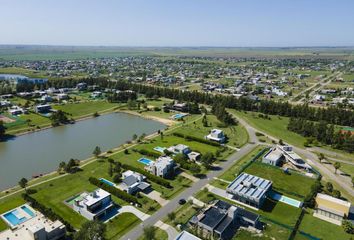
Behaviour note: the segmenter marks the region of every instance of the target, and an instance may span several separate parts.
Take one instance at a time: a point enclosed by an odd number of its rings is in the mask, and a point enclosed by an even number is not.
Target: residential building
[[[123,190],[130,194],[133,194],[139,191],[143,191],[147,189],[151,186],[149,183],[145,182],[146,178],[145,176],[139,173],[129,170],[122,173],[123,180],[121,186],[122,190]]]
[[[257,229],[261,229],[262,225],[259,220],[259,215],[248,211],[240,207],[237,207],[226,202],[219,200],[201,212],[196,215],[192,217],[189,223],[196,231],[201,237],[211,239],[219,239],[224,240],[231,239],[239,227],[252,227],[256,230]]]
[[[243,172],[233,181],[229,184],[226,191],[232,195],[232,198],[236,200],[256,208],[261,208],[268,194],[272,188],[272,182],[268,180],[249,174]]]
[[[216,129],[212,129],[214,130],[211,130],[210,134],[206,136],[206,139],[214,141],[221,143],[224,143],[226,139],[224,134],[222,130]]]
[[[279,166],[282,161],[283,157],[283,155],[281,151],[275,147],[273,147],[264,155],[262,161],[263,163],[275,166]]]
[[[325,194],[319,193],[318,193],[315,199],[316,203],[315,212],[314,211],[314,216],[326,221],[339,225],[341,225],[343,218],[348,217],[350,212],[351,204],[350,202],[339,199]]]
[[[35,110],[36,113],[47,113],[51,111],[52,109],[52,107],[48,104],[42,104],[44,105],[39,105],[35,106],[34,110]]]
[[[201,154],[197,152],[191,151],[193,152],[191,152],[187,154],[189,160],[194,162],[198,162],[200,160],[201,156]]]
[[[151,161],[145,168],[146,170],[155,175],[161,177],[165,178],[173,174],[174,172],[175,166],[176,166],[174,161],[171,157],[167,156],[162,156],[153,161]]]
[[[114,203],[111,199],[111,194],[106,191],[102,189],[98,189],[90,193],[86,193],[86,192],[81,194],[79,200],[74,200],[73,207],[72,205],[73,209],[89,220],[94,220],[99,219],[107,213],[108,213],[110,209],[114,207]]]
[[[189,147],[183,144],[177,144],[179,145],[172,146],[167,149],[169,151],[175,154],[182,154],[186,155],[190,153],[191,151]]]
[[[308,171],[312,169],[312,167],[303,160],[299,155],[294,152],[292,147],[287,145],[282,146],[278,145],[277,147],[283,154],[286,160],[290,162],[291,164],[300,169],[304,169]]]

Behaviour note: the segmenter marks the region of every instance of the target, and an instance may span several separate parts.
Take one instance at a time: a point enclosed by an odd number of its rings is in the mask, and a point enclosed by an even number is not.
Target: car
[[[177,202],[181,205],[182,205],[186,203],[186,200],[185,199],[181,199]]]

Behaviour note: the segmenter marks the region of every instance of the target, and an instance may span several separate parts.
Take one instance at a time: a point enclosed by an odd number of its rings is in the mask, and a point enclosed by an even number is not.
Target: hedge
[[[151,181],[168,188],[172,188],[170,182],[160,177],[154,175],[139,168],[134,167],[129,165],[123,164],[122,163],[122,167],[125,169],[137,172],[143,174],[148,179]]]
[[[152,157],[157,158],[161,156],[159,153],[151,151],[144,149],[140,149],[136,151],[143,155]]]
[[[107,184],[94,177],[90,177],[89,180],[90,183],[104,190],[121,199],[128,202],[131,202],[139,204],[138,200],[136,197],[129,194],[113,186]]]
[[[217,142],[212,141],[205,139],[189,135],[183,134],[178,132],[174,132],[173,135],[179,137],[187,139],[185,140],[190,140],[213,146],[221,146],[221,144]]]
[[[30,203],[31,206],[40,212],[47,217],[52,221],[54,221],[58,220],[63,223],[66,227],[66,230],[69,232],[74,232],[75,230],[73,226],[62,218],[62,217],[58,215],[50,208],[48,208],[26,193],[22,194],[22,196],[25,201]]]

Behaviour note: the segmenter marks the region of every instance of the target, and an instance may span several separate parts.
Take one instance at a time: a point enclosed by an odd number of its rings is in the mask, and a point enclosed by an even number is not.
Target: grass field
[[[175,215],[176,215],[175,220],[171,221],[167,216],[164,220],[164,222],[172,226],[176,226],[179,224],[181,224],[182,225],[187,223],[191,217],[197,213],[198,210],[199,209],[188,202],[183,205],[177,208],[178,209],[174,211]]]
[[[141,220],[134,215],[130,213],[123,213],[108,222],[106,230],[106,236],[105,236],[107,240],[117,240],[121,238],[122,236],[141,222]]]
[[[167,232],[159,228],[155,227],[156,230],[155,237],[154,239],[159,240],[168,240],[168,237]],[[146,237],[145,239],[144,235],[141,236],[137,239],[140,240],[146,240]]]
[[[341,226],[338,226],[334,224],[324,221],[313,216],[311,212],[307,212],[304,216],[299,227],[299,230],[306,233],[318,238],[325,240],[347,240],[352,239],[352,235],[345,233]],[[298,240],[302,239],[300,234],[298,232],[295,239]]]
[[[90,115],[96,112],[100,112],[110,110],[116,108],[114,107],[119,107],[119,104],[111,103],[104,101],[88,101],[90,102],[71,103],[63,105],[57,105],[53,106],[54,109],[61,110],[70,114],[74,119],[79,118],[83,116]]]
[[[290,131],[287,128],[288,123],[290,118],[284,117],[274,116],[270,116],[270,120],[258,117],[258,113],[247,112],[241,112],[233,110],[229,111],[246,120],[249,124],[258,129],[272,136],[276,137],[285,141],[292,145],[298,146],[302,148],[306,140],[305,138],[298,134]]]
[[[274,223],[270,222],[266,222],[266,228],[260,234],[256,233],[254,233],[244,230],[238,230],[236,234],[232,239],[233,240],[248,240],[252,239],[259,240],[281,240],[288,239],[292,231],[288,229]]]

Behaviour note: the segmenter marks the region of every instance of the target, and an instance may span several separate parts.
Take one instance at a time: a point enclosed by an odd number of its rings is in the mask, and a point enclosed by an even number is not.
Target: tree
[[[113,167],[111,163],[109,166],[108,173],[111,178],[113,175]]]
[[[161,140],[163,140],[164,135],[162,131],[161,130],[160,135]]]
[[[147,240],[154,240],[156,235],[156,228],[153,226],[148,226],[144,228],[143,231],[144,239]]]
[[[214,157],[213,153],[209,152],[205,153],[203,156],[202,154],[201,161],[201,162],[205,168],[209,169],[211,166],[213,162],[214,158]]]
[[[89,221],[84,223],[79,231],[74,235],[74,239],[77,240],[104,240],[105,238],[104,236],[106,229],[105,225],[101,222],[97,220],[93,221]]]
[[[320,153],[319,156],[320,163],[323,162],[321,161],[325,159],[325,157],[323,153],[322,153]]]
[[[24,188],[27,192],[26,186],[27,188],[28,180],[26,178],[22,178],[19,182],[20,183],[18,183],[21,188]]]
[[[4,126],[3,121],[0,120],[0,139],[5,136],[6,127]]]
[[[199,165],[195,164],[193,164],[190,168],[189,170],[191,171],[193,175],[196,175],[200,173],[201,171],[201,167]]]
[[[335,172],[336,175],[337,171],[341,166],[342,165],[338,162],[335,162],[334,164]]]
[[[60,162],[58,170],[58,172],[62,172],[60,171],[65,170],[66,166],[66,163],[63,161],[61,162]]]
[[[345,232],[350,234],[354,234],[354,229],[353,225],[350,221],[346,220],[343,220],[342,222],[342,226]]]
[[[281,139],[279,139],[279,143],[280,145],[284,145],[283,140]]]
[[[328,182],[326,184],[326,189],[330,194],[333,190],[333,186],[332,183]]]
[[[116,173],[118,174],[114,175],[113,180],[114,183],[119,183],[123,180],[121,180],[122,174],[120,173]]]
[[[93,152],[93,154],[96,158],[101,154],[101,150],[99,146],[96,146]]]
[[[133,142],[134,141],[138,138],[137,134],[134,134],[132,137]]]
[[[336,198],[340,198],[341,196],[341,192],[338,190],[333,190],[332,195],[332,196]]]
[[[354,188],[354,175],[351,179],[351,181]]]
[[[176,217],[176,216],[175,212],[170,212],[170,214],[169,212],[167,216],[170,221],[174,221]]]

